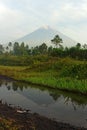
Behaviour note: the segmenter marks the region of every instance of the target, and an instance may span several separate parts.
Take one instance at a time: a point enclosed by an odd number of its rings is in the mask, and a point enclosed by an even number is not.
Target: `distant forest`
[[[59,58],[69,57],[74,58],[80,60],[87,60],[87,44],[84,44],[83,46],[79,43],[76,44],[76,46],[73,46],[69,48],[70,47],[63,47],[63,42],[61,38],[57,35],[50,41],[54,44],[54,47],[50,46],[49,47],[45,44],[47,43],[42,43],[41,45],[29,48],[30,47],[23,42],[20,44],[17,42],[14,43],[14,44],[11,42],[8,43],[7,47],[3,47],[3,45],[0,45],[0,55],[5,55],[3,54],[7,55],[22,56],[29,56],[42,55],[46,55],[54,57],[61,57]]]

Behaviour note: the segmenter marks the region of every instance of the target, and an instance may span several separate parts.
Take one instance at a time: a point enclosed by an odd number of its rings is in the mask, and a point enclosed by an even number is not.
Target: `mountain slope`
[[[24,42],[30,46],[28,47],[32,47],[35,46],[40,45],[44,42],[49,46],[53,45],[51,42],[51,41],[54,37],[55,35],[59,35],[60,37],[61,39],[62,37],[63,42],[63,46],[69,46],[67,47],[71,46],[76,45],[76,41],[75,41],[61,33],[53,29],[48,26],[44,27],[42,27],[31,33],[15,41],[20,42],[18,43]]]

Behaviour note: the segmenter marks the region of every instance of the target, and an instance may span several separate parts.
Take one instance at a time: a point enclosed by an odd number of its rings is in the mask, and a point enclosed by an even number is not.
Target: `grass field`
[[[41,62],[39,63],[37,62],[32,65],[28,66],[21,66],[23,67],[17,66],[0,66],[0,75],[4,75],[15,79],[18,80],[24,81],[35,84],[42,85],[46,87],[48,87],[58,89],[70,91],[84,93],[82,94],[87,94],[87,62],[74,60],[68,58],[64,58],[66,59],[52,60],[52,59],[47,62]]]

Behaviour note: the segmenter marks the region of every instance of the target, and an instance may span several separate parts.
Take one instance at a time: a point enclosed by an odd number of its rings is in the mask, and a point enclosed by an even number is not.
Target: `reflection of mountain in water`
[[[80,107],[80,105],[84,107],[85,106],[87,105],[87,101],[86,97],[82,95],[82,97],[80,94],[76,94],[69,92],[62,91],[51,89],[46,88],[37,86],[29,86],[28,84],[17,82],[12,83],[15,84],[12,86],[16,86],[17,89],[20,88],[18,89],[23,90],[22,94],[28,98],[30,98],[34,100],[36,102],[41,103],[41,100],[43,100],[42,101],[43,103],[46,102],[44,103],[48,102],[47,99],[48,99],[47,94],[48,92],[50,96],[50,100],[52,103],[54,99],[54,101],[58,100],[62,95],[65,100],[66,105],[69,101],[71,101],[73,106],[75,107],[75,105],[79,105]],[[44,91],[44,94],[39,94],[39,95],[37,94],[41,92],[39,91]],[[32,92],[29,92],[27,89],[27,88],[30,89],[30,87]],[[41,96],[43,97],[43,99],[41,99]],[[34,95],[31,94],[34,93]],[[37,89],[37,93],[36,91]],[[20,90],[19,92],[21,92]],[[45,93],[45,97],[44,95]]]
[[[34,102],[39,105],[45,105],[43,104],[48,105],[54,102],[54,101],[51,96],[48,95],[47,92],[43,92],[43,93],[39,90],[35,90],[31,88],[26,89],[28,90],[24,89],[23,92],[19,91],[16,91],[28,99],[33,101]]]
[[[32,111],[48,117],[50,118],[54,118],[59,121],[64,121],[67,123],[72,123],[80,125],[78,124],[80,124],[87,127],[87,123],[85,120],[87,117],[87,99],[83,96],[79,95],[56,90],[52,89],[47,89],[43,87],[39,86],[41,87],[35,86],[31,86],[28,84],[23,83],[19,82],[11,82],[3,81],[1,82],[0,93],[0,99],[5,102],[14,106],[19,106],[25,109],[28,109]],[[84,124],[85,121],[85,126]]]
[[[55,101],[61,98],[61,96],[63,97],[65,101],[64,102],[67,106],[68,102],[71,102],[74,108],[77,109],[74,107],[79,106],[85,107],[87,104],[87,98],[86,100],[85,96],[83,96],[75,94],[68,92],[60,91],[52,89],[48,89],[43,87],[33,86],[23,83],[19,82],[12,82],[8,81],[8,82],[4,80],[5,81],[1,80],[0,81],[0,87],[5,86],[7,86],[7,88],[10,92],[11,89],[15,91],[21,95],[22,96],[28,99],[28,100],[32,100],[34,102],[39,105],[45,105],[43,104],[48,105],[48,104],[50,105],[51,103],[55,103]]]

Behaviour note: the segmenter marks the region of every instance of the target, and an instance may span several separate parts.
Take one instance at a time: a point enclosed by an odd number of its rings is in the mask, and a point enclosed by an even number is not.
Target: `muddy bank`
[[[0,103],[0,129],[3,128],[7,130],[10,130],[11,127],[11,130],[15,127],[16,130],[87,130],[87,128],[83,128],[72,126],[68,124],[66,124],[59,122],[54,121],[45,117],[41,116],[40,115],[35,113],[31,113],[29,110],[23,110],[20,108],[14,108],[10,106],[9,106],[5,103],[4,105],[1,100]]]
[[[8,76],[4,75],[0,75],[0,79],[3,80],[16,81],[16,80]]]

